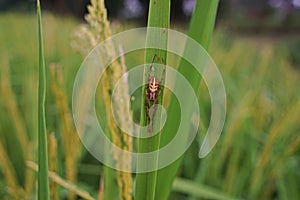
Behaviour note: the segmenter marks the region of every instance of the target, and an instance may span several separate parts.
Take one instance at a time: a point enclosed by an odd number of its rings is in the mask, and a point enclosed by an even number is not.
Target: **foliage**
[[[38,199],[42,199],[49,200],[49,191],[48,168],[48,157],[47,144],[46,121],[45,105],[46,91],[46,77],[44,53],[43,41],[42,22],[40,2],[41,1],[37,0],[37,14],[38,22],[37,20],[38,30],[38,51],[39,63],[38,86],[38,142],[38,195]]]
[[[170,23],[170,0],[162,1],[150,0],[149,8],[148,21],[148,27],[156,27],[165,29],[169,29]],[[135,198],[138,199],[144,199],[151,200],[156,198],[157,173],[158,169],[150,172],[144,173],[138,173],[136,177]],[[147,138],[140,138],[138,142],[138,152],[141,153],[154,151],[160,148],[160,139],[163,133],[160,129],[159,133],[154,136]],[[140,135],[144,134],[151,135],[156,133],[152,130],[160,126],[161,120],[161,116],[157,111],[155,115],[154,113],[148,125],[147,122],[147,115],[151,116],[150,115],[150,111],[149,112],[145,109],[141,109],[141,116],[140,125],[152,127],[147,129],[147,133],[143,133],[141,128]],[[152,63],[152,62],[161,64],[162,60],[165,66],[167,58],[167,51],[159,49],[149,49],[151,48],[145,50],[145,63]],[[154,33],[148,30],[147,35],[147,43],[150,46],[154,44],[158,44],[162,47],[167,49],[168,45],[168,34],[166,30],[165,34],[161,34],[160,31],[154,31]],[[145,91],[147,90],[148,84],[148,80],[147,76],[144,76],[142,91],[142,99],[141,108],[148,106],[149,111],[151,106],[146,104],[148,96]],[[157,153],[154,158],[142,159],[138,160],[137,166],[137,170],[139,170],[139,166],[147,164],[150,165],[158,166],[157,162],[159,154]],[[160,77],[164,77],[165,73],[162,67],[157,67],[155,73],[151,76]],[[160,88],[161,95],[157,97],[157,103],[162,105],[163,100],[162,96],[165,89]],[[144,69],[144,74],[147,74],[151,72],[149,67],[146,65]],[[162,79],[162,86],[164,82]],[[154,108],[157,105],[153,105]]]
[[[170,199],[222,198],[255,199],[300,199],[299,157],[300,147],[299,131],[300,95],[300,73],[292,67],[286,49],[269,39],[254,37],[241,37],[226,31],[221,25],[214,34],[210,51],[212,56],[219,68],[224,79],[228,100],[227,119],[224,130],[219,141],[209,156],[202,160],[198,159],[197,155],[199,148],[195,141],[183,158],[177,174],[181,179],[175,179]],[[35,176],[30,168],[26,167],[26,160],[34,161],[33,157],[37,142],[37,114],[37,61],[36,57],[37,47],[36,42],[37,34],[27,30],[35,29],[36,16],[15,14],[1,14],[0,19],[0,26],[5,28],[0,33],[0,37],[3,42],[0,47],[1,62],[0,73],[0,107],[4,112],[0,112],[0,199],[10,198],[29,197],[34,196],[37,190],[34,186]],[[54,132],[59,153],[56,158],[57,166],[54,177],[60,176],[55,182],[60,200],[66,197],[66,189],[80,195],[83,189],[91,193],[85,198],[96,197],[98,192],[99,177],[103,175],[103,169],[81,148],[81,155],[75,162],[77,180],[73,185],[66,181],[65,153],[61,130],[63,122],[56,108],[58,101],[50,86],[54,84],[51,80],[49,68],[51,62],[61,66],[61,76],[64,81],[64,86],[58,90],[63,93],[64,104],[70,109],[71,95],[75,74],[81,62],[81,56],[73,52],[70,48],[70,35],[78,23],[73,20],[58,18],[51,15],[44,15],[44,21],[46,73],[48,82],[46,103],[47,123],[48,132]],[[201,99],[200,107],[203,118],[203,126],[200,131],[205,130],[209,122],[210,110],[209,96],[205,84],[201,84],[201,88],[199,92]],[[28,142],[22,136],[23,131],[28,137]],[[133,57],[128,61],[134,63],[134,59],[141,59]],[[285,39],[278,43],[287,43]]]

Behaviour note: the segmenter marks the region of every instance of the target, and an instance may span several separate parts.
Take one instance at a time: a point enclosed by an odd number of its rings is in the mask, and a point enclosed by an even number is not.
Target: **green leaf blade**
[[[46,90],[46,81],[45,62],[44,58],[43,39],[42,27],[41,16],[41,11],[40,2],[41,1],[37,0],[37,7],[38,29],[38,45],[39,57],[38,92],[38,162],[39,166],[38,171],[38,199],[45,199],[45,200],[49,199],[49,191],[48,170],[48,155],[47,151],[46,128],[45,104]]]
[[[155,0],[150,0],[149,12],[148,21],[148,27],[154,27],[163,28],[161,30],[167,30],[163,35],[160,31],[156,32],[149,31],[147,34],[147,44],[158,44],[166,49],[167,49],[167,45],[168,37],[167,31],[169,27],[170,19],[170,0],[159,1]],[[152,200],[155,198],[155,194],[157,171],[153,171],[146,173],[141,173],[137,174],[136,178],[136,182],[135,199],[146,199]],[[144,139],[140,138],[138,142],[138,153],[149,152],[154,151],[158,149],[160,145],[160,141],[161,133],[159,133],[154,136]],[[163,50],[155,49],[151,49],[147,48],[145,56],[145,63],[152,63],[153,59],[155,63],[162,64],[166,65],[167,55],[167,51]],[[145,90],[147,89],[148,79],[144,75],[144,85],[142,93],[141,118],[141,126],[147,125],[147,115],[145,107],[147,98]],[[137,162],[137,168],[143,165],[153,166],[154,168],[157,166],[158,154],[154,158],[144,159],[139,159]],[[162,67],[156,67],[155,73],[154,75],[159,79],[164,76],[163,73],[165,73]],[[160,126],[160,117],[157,113],[152,120],[153,126],[155,127]],[[161,94],[158,99],[158,104],[162,104],[162,100],[163,88],[161,88]],[[149,65],[146,65],[144,70],[145,74],[148,74],[150,69]],[[141,133],[142,134],[151,134],[153,133]]]
[[[209,0],[198,0],[191,20],[188,36],[198,42],[206,50],[208,49],[211,39],[215,21],[217,8],[219,1],[217,0],[207,1]],[[182,157],[170,165],[158,171],[157,179],[156,192],[155,199],[160,200],[167,199],[171,191],[173,182],[174,180],[180,165]],[[178,106],[175,100],[177,98],[172,94],[170,105],[168,108],[168,118],[169,122],[165,126],[165,132],[161,138],[161,146],[165,146],[169,140],[170,142],[176,133],[177,127],[173,125],[177,123],[181,117],[177,115]],[[201,76],[197,74],[191,65],[187,61],[181,60],[178,70],[190,83],[194,90],[197,91],[200,85],[201,80]],[[185,119],[189,119],[192,114],[193,110],[193,102],[191,102],[192,98],[186,97],[186,102],[184,102],[188,105],[188,113],[190,113],[190,116],[181,116]],[[189,122],[185,122],[186,132],[189,133]],[[187,53],[188,45],[184,53],[187,54],[190,52]],[[186,138],[189,137],[187,133]]]

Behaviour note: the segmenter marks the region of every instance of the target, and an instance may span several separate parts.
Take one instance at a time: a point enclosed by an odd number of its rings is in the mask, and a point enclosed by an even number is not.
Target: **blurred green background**
[[[185,155],[177,176],[190,179],[193,183],[204,186],[209,191],[225,194],[235,198],[248,199],[300,199],[300,29],[300,2],[296,0],[289,1],[281,0],[260,1],[256,0],[229,0],[220,2],[216,26],[209,52],[217,65],[223,77],[227,94],[227,117],[222,135],[214,149],[206,158],[199,160],[197,156],[200,142],[195,141]],[[16,188],[29,197],[34,196],[34,181],[27,178],[32,171],[26,167],[26,160],[36,159],[37,119],[37,31],[34,1],[0,0],[0,7],[0,156],[0,199],[14,199],[12,194]],[[45,50],[48,86],[46,105],[47,119],[47,133],[54,135],[55,141],[48,146],[58,145],[56,157],[48,159],[56,164],[49,169],[55,170],[60,176],[65,177],[68,170],[64,165],[67,156],[60,132],[63,126],[60,110],[64,107],[68,113],[71,107],[72,90],[74,78],[83,58],[72,47],[74,31],[82,22],[88,1],[83,0],[71,1],[42,1],[44,11],[43,18]],[[147,13],[147,0],[116,0],[106,2],[113,31],[117,32],[134,27],[145,26]],[[101,165],[82,148],[80,155],[74,166],[76,173],[77,185],[96,196],[102,171]],[[190,15],[193,9],[194,0],[174,1],[172,3],[171,27],[186,32]],[[200,92],[202,116],[206,127],[210,118],[210,100],[204,84]],[[183,192],[177,184],[169,199],[195,199],[192,192]],[[62,69],[57,75],[62,77],[64,84],[58,81],[58,89],[52,89],[56,86],[49,67],[55,65]],[[60,199],[66,198],[66,190],[62,187],[58,187]],[[143,58],[130,58],[127,63],[133,63]],[[54,92],[60,91],[60,96]]]

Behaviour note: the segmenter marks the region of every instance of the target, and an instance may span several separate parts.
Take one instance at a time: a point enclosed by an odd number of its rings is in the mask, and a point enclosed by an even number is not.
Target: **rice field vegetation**
[[[198,154],[202,138],[201,133],[207,129],[210,118],[210,99],[205,83],[201,82],[199,93],[202,124],[199,129],[200,134],[185,154],[179,166],[171,191],[167,192],[162,199],[185,199],[189,200],[204,199],[300,199],[300,77],[299,64],[294,59],[300,38],[242,35],[232,32],[220,22],[213,34],[208,51],[218,67],[224,80],[227,97],[227,113],[224,129],[217,144],[207,157],[199,159]],[[113,199],[119,199],[126,191],[119,187],[118,179],[128,176],[132,178],[130,193],[133,196],[136,174],[121,174],[103,165],[89,154],[81,143],[75,129],[71,111],[73,85],[76,73],[84,58],[72,48],[74,32],[80,23],[72,18],[56,16],[50,13],[43,13],[43,21],[44,45],[47,87],[46,92],[46,122],[47,126],[50,193],[50,199],[102,199],[106,195]],[[0,199],[35,199],[37,192],[37,157],[38,139],[37,135],[38,52],[36,15],[31,14],[3,13],[0,16],[0,135]],[[119,25],[112,21],[112,32],[118,32],[135,26],[132,24]],[[128,63],[133,63],[144,58],[132,57],[126,59]],[[133,113],[138,110],[140,105],[132,102]],[[109,180],[103,174],[109,174]]]

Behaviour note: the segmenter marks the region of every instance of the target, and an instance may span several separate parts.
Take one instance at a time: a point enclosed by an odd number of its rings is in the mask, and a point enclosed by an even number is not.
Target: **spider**
[[[150,108],[152,102],[153,104],[153,110],[151,119],[153,120],[154,117],[156,112],[158,100],[159,95],[160,97],[161,91],[161,85],[163,81],[165,74],[165,68],[164,68],[161,79],[159,80],[154,76],[150,77],[150,75],[153,70],[153,64],[156,57],[156,53],[153,58],[152,62],[150,66],[150,69],[147,76],[148,80],[148,85],[146,89],[146,111],[148,128],[148,133],[152,132],[151,129],[152,127],[153,129],[153,121],[150,128],[149,122],[150,124]]]

